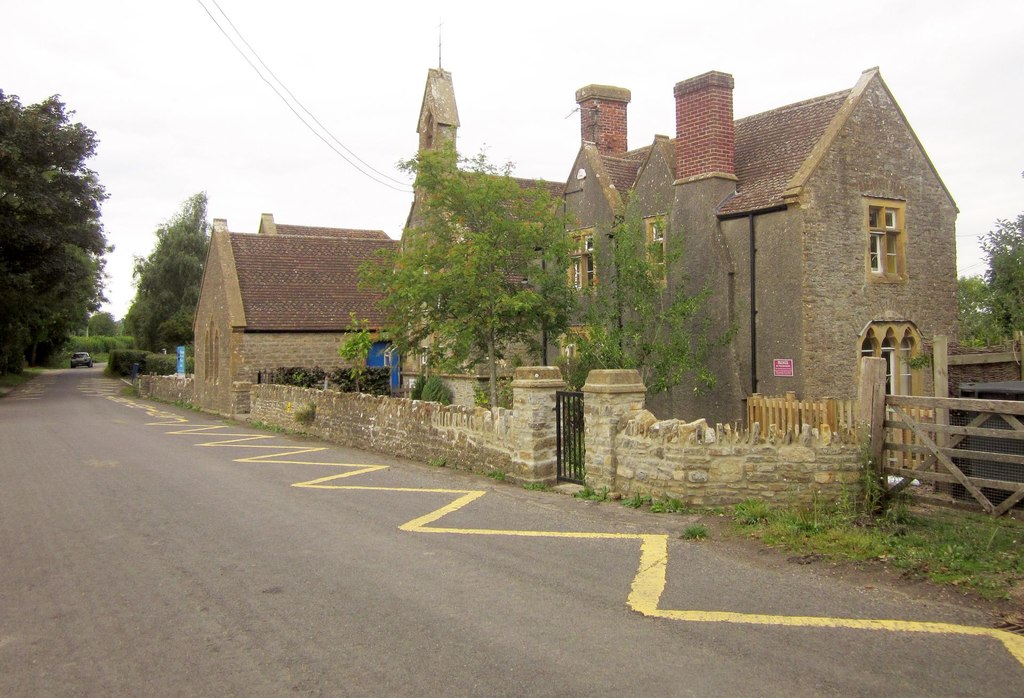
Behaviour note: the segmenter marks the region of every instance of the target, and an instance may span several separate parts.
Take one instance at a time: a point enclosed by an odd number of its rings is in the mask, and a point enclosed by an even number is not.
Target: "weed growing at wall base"
[[[609,492],[607,487],[603,487],[599,490],[595,491],[590,485],[584,485],[583,489],[573,494],[574,497],[590,501],[607,501]]]
[[[309,426],[315,421],[316,415],[316,405],[310,401],[301,407],[295,409],[294,414],[294,418],[297,423],[304,426]]]

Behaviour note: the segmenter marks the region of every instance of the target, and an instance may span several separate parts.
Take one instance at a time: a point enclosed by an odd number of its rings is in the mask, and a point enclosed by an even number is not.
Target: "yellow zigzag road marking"
[[[142,409],[149,416],[163,420],[158,422],[148,422],[144,424],[147,426],[166,426],[187,423],[187,418],[173,413],[160,411],[155,405],[144,405],[119,396],[108,396],[107,399],[134,409]]]
[[[771,615],[716,611],[661,609],[659,603],[667,582],[668,535],[650,534],[450,528],[430,525],[485,495],[486,491],[325,484],[333,481],[380,470],[388,466],[290,460],[293,456],[324,451],[327,447],[286,447],[246,443],[276,438],[271,435],[235,434],[226,433],[218,435],[231,438],[195,444],[206,447],[227,447],[274,450],[264,455],[235,459],[235,462],[309,465],[354,468],[350,471],[304,482],[294,483],[292,487],[360,491],[435,493],[459,495],[453,502],[398,526],[403,532],[503,536],[531,538],[549,538],[638,540],[640,544],[640,562],[627,599],[629,608],[647,617],[689,622],[725,623],[773,626],[870,630],[984,637],[1000,641],[1015,659],[1024,666],[1024,638],[1004,630],[946,623],[894,620]],[[156,427],[187,423],[187,419],[120,398],[111,398],[130,407],[146,409],[148,415],[171,421],[148,423]],[[227,427],[205,426],[166,432],[179,435],[202,434]]]

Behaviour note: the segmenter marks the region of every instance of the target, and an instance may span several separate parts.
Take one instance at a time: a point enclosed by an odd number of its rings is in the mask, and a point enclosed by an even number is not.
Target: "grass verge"
[[[1006,517],[995,519],[985,515],[944,508],[909,508],[906,503],[896,502],[882,516],[870,517],[856,514],[853,507],[841,501],[837,503],[815,502],[806,507],[774,509],[750,499],[735,506],[732,517],[732,530],[759,540],[768,545],[801,554],[817,554],[836,561],[877,561],[900,571],[908,578],[920,578],[974,592],[986,599],[1007,600],[1015,586],[1024,583],[1024,522]]]
[[[8,373],[0,374],[0,396],[40,375],[46,369],[38,368],[25,368],[20,374]]]

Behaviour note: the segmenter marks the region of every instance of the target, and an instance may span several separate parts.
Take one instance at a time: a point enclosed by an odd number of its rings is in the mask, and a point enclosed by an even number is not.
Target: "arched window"
[[[886,394],[898,394],[897,386],[894,380],[898,370],[897,365],[897,357],[895,344],[890,330],[882,341],[881,352],[881,356],[886,362]]]
[[[913,338],[908,335],[904,337],[900,344],[899,378],[897,388],[898,394],[912,394],[913,370],[911,366],[910,360],[916,352],[915,344]]]
[[[886,360],[886,389],[888,394],[920,394],[923,389],[923,378],[920,374],[920,370],[912,368],[911,359],[920,352],[920,336],[912,322],[873,322],[867,326],[859,341],[860,352],[861,356],[882,358]]]

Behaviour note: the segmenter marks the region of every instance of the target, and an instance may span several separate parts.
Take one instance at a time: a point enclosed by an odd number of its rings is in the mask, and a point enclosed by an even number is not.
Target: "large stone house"
[[[714,389],[701,396],[689,384],[648,401],[655,413],[721,421],[741,419],[744,399],[751,393],[779,395],[792,390],[800,397],[855,397],[860,356],[881,356],[889,363],[889,390],[902,394],[930,391],[930,375],[913,359],[935,334],[957,336],[955,236],[956,205],[877,69],[870,69],[851,88],[734,121],[732,76],[715,71],[675,84],[675,137],[657,136],[646,146],[631,151],[627,144],[628,89],[592,84],[577,91],[583,140],[563,191],[566,207],[579,223],[570,233],[578,242],[572,282],[582,286],[614,277],[613,271],[595,267],[612,243],[612,226],[628,205],[643,219],[648,242],[681,246],[680,262],[666,273],[668,294],[708,287],[712,293],[705,310],[718,332],[732,331],[732,340],[713,354],[710,367],[718,379]]]
[[[344,364],[337,351],[351,322],[350,313],[369,322],[371,329],[380,330],[382,318],[377,308],[378,295],[358,288],[358,267],[379,251],[398,244],[381,231],[328,228],[277,224],[271,214],[263,214],[257,234],[232,233],[223,219],[215,220],[194,322],[195,352],[195,392],[201,407],[229,415],[248,412],[248,389],[262,370],[293,366],[331,368]]]

